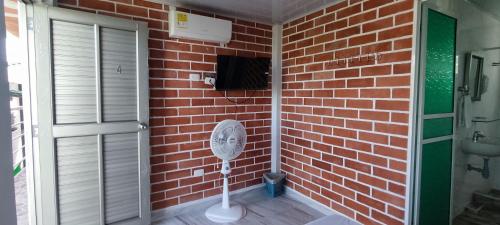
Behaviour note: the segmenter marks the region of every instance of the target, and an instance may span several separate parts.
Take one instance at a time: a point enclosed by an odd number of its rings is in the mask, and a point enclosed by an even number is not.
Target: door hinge
[[[33,31],[34,27],[34,24],[33,17],[28,17],[27,20],[27,28],[29,31]]]
[[[38,137],[38,126],[37,125],[33,125],[32,128],[32,133],[33,137]]]

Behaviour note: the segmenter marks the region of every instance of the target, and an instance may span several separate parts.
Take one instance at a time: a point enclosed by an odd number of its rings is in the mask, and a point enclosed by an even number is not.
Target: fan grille
[[[214,155],[223,160],[231,160],[237,158],[241,153],[244,149],[247,141],[247,134],[244,126],[239,122],[235,120],[224,120],[218,124],[214,129],[211,136],[211,142],[210,140],[211,149]]]

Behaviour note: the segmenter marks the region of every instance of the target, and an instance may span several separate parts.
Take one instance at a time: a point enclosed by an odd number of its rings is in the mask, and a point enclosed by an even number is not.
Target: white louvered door
[[[96,225],[121,224],[150,225],[149,180],[149,132],[147,126],[149,119],[148,100],[147,27],[145,23],[45,6],[32,6],[34,25],[33,34],[36,68],[32,75],[36,88],[36,112],[38,124],[38,166],[40,174],[36,176],[37,194],[37,221],[39,225]]]

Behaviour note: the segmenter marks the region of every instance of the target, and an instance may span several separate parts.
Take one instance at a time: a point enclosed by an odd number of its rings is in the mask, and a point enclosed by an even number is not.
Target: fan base
[[[216,204],[207,209],[205,213],[206,217],[210,220],[217,223],[226,223],[235,222],[239,220],[245,216],[246,214],[246,208],[238,204],[232,205],[227,209],[222,208],[222,204]]]

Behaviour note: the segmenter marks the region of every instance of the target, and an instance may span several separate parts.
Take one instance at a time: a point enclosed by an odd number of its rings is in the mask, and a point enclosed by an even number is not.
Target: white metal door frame
[[[448,140],[452,140],[452,159],[450,197],[450,225],[452,222],[452,213],[454,180],[455,149],[454,136],[456,132],[456,115],[455,111],[457,102],[455,99],[452,113],[444,113],[440,114],[424,115],[425,80],[426,74],[425,68],[426,64],[427,35],[428,11],[433,10],[452,17],[453,13],[442,9],[424,0],[419,0],[417,10],[417,41],[416,45],[417,53],[416,65],[417,75],[414,86],[416,97],[416,102],[417,106],[414,110],[414,130],[415,136],[412,142],[412,152],[410,158],[410,184],[411,188],[409,205],[410,211],[408,212],[409,218],[408,224],[419,224],[420,208],[420,196],[421,174],[422,149],[423,145]],[[425,119],[436,119],[439,118],[453,118],[453,134],[441,137],[425,139],[423,137],[423,124]],[[456,99],[456,91],[453,98]],[[456,69],[454,76],[456,78]]]
[[[139,161],[140,169],[139,174],[140,184],[139,189],[141,194],[140,199],[140,216],[143,224],[150,224],[150,212],[149,159],[149,129],[141,129],[141,124],[149,122],[149,109],[148,105],[149,93],[148,89],[147,42],[148,32],[146,23],[105,16],[52,7],[44,5],[29,6],[33,13],[33,31],[34,56],[30,57],[34,59],[34,71],[31,71],[32,90],[37,96],[31,100],[36,104],[35,111],[38,130],[35,134],[39,153],[35,157],[37,174],[35,174],[37,221],[37,225],[47,225],[58,224],[56,169],[54,138],[90,134],[96,135],[102,140],[102,135],[120,132],[139,132]],[[136,56],[138,81],[137,94],[137,122],[119,122],[102,124],[102,108],[97,104],[97,124],[79,125],[54,125],[53,108],[52,52],[51,48],[50,21],[53,19],[91,25],[98,30],[100,26],[104,27],[136,32]],[[103,212],[103,192],[101,184],[100,196],[101,202],[101,212]],[[100,180],[102,185],[102,152],[99,160],[101,164],[99,170],[101,175]],[[98,68],[96,72],[97,87],[99,87],[100,73]],[[104,224],[103,213],[101,213],[101,224]],[[97,61],[96,68],[101,67]],[[100,89],[96,95],[100,96]],[[99,96],[96,102],[100,103]],[[96,38],[96,42],[100,39]]]

